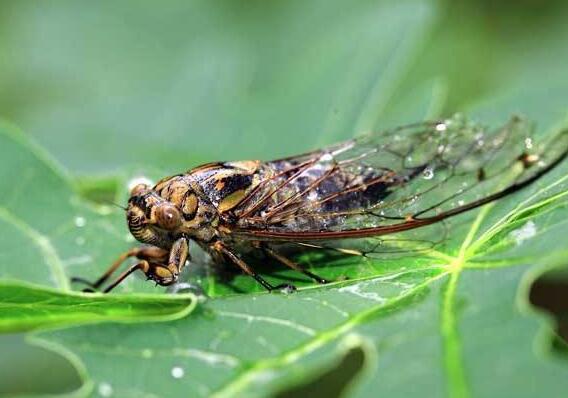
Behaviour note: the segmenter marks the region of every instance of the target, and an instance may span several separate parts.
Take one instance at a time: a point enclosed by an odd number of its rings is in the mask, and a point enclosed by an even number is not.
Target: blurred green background
[[[408,122],[419,117],[417,103],[424,102],[425,113],[447,114],[513,91],[551,90],[551,94],[565,92],[568,28],[565,23],[568,7],[564,1],[403,1],[171,1],[159,6],[153,1],[2,1],[0,12],[0,108],[4,117],[13,121],[34,137],[75,174],[112,173],[126,166],[152,164],[165,169],[180,170],[206,160],[236,158],[267,158],[289,154],[367,130]],[[527,99],[517,102],[517,111],[530,112]],[[433,96],[435,103],[426,102]]]
[[[75,176],[87,193],[99,190],[100,177],[127,177],[141,173],[155,175],[178,172],[206,161],[254,158],[266,159],[292,154],[363,132],[461,111],[482,116],[484,121],[505,120],[504,109],[529,115],[543,128],[568,118],[568,1],[521,0],[517,1],[464,0],[454,1],[403,0],[399,1],[165,1],[0,1],[0,116],[17,124],[47,150]],[[27,347],[19,336],[3,336],[0,344],[1,392],[58,392],[72,389],[79,382],[70,365],[55,355]],[[33,362],[25,377],[15,370]],[[542,97],[549,99],[545,108],[539,103]],[[500,113],[492,112],[496,103]]]

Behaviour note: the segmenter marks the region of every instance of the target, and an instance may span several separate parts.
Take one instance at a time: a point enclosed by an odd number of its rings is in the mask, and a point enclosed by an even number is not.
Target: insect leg
[[[168,286],[177,282],[178,276],[171,271],[169,267],[163,264],[153,263],[149,263],[145,260],[142,261],[132,266],[124,272],[113,282],[103,290],[104,293],[108,293],[113,289],[132,273],[139,269],[145,274],[148,280],[153,280],[157,285]]]
[[[181,271],[185,265],[187,260],[189,257],[189,244],[187,238],[182,237],[175,241],[171,249],[169,254],[169,258],[167,268],[172,274],[176,280]]]
[[[145,260],[143,260],[133,265],[128,269],[121,274],[117,279],[103,290],[104,293],[108,293],[118,285],[132,273],[139,269],[143,271],[147,275],[150,268],[150,264]]]
[[[138,269],[142,270],[147,277],[147,279],[155,281],[159,285],[164,286],[168,286],[177,282],[180,271],[183,267],[189,255],[189,248],[187,239],[183,237],[175,241],[170,252],[168,263],[167,265],[151,262],[144,260],[136,264],[123,273],[112,283],[103,291],[107,293],[119,284],[133,272]]]
[[[279,289],[283,289],[296,290],[295,286],[288,284],[283,284],[275,286],[272,285],[259,275],[247,264],[239,257],[229,249],[221,243],[222,242],[217,241],[210,247],[214,250],[222,254],[228,258],[236,265],[253,278],[267,290],[270,291]]]
[[[288,267],[304,274],[319,283],[324,285],[328,281],[320,277],[305,269],[298,264],[294,262],[270,248],[265,246],[262,247],[262,248],[266,254]]]
[[[124,261],[131,257],[135,257],[141,260],[146,260],[154,262],[163,262],[167,259],[168,251],[154,246],[147,247],[140,247],[131,249],[119,256],[115,262],[110,266],[104,274],[93,283],[79,277],[75,277],[71,278],[71,281],[85,284],[90,287],[86,291],[92,291],[97,289],[108,280],[108,279],[118,268]]]

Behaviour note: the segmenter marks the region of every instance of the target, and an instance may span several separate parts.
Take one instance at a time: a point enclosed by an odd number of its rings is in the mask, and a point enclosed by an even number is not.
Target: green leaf
[[[567,234],[566,164],[524,191],[473,214],[455,219],[450,226],[452,235],[441,249],[405,260],[344,260],[322,266],[322,273],[351,272],[352,280],[323,287],[310,286],[291,296],[262,294],[231,296],[210,300],[188,317],[167,323],[82,326],[48,333],[34,340],[65,355],[78,355],[88,372],[86,386],[94,385],[102,395],[111,390],[119,396],[163,393],[163,380],[169,380],[167,392],[173,395],[266,395],[318,377],[319,372],[337,363],[354,345],[364,352],[365,363],[354,391],[363,396],[376,392],[394,395],[449,392],[453,395],[482,395],[498,393],[496,385],[481,382],[489,377],[506,378],[519,371],[536,376],[537,383],[526,377],[516,384],[517,393],[530,395],[545,388],[552,394],[567,387],[560,381],[566,365],[546,358],[549,341],[541,338],[536,346],[543,358],[535,357],[530,346],[541,324],[533,317],[528,318],[514,308],[515,293],[525,273],[534,264],[548,267],[560,264],[568,252],[554,237]],[[23,200],[6,200],[2,203],[5,225],[22,232],[21,241],[5,242],[21,248],[30,238],[39,251],[51,246],[55,258],[67,258],[57,254],[60,249],[73,252],[76,243],[71,239],[78,231],[109,222],[108,217],[79,206],[88,222],[75,224],[71,190],[57,169],[33,145],[4,125],[1,143],[13,161],[24,160],[12,170],[21,170],[21,174],[5,175],[5,182],[17,186],[29,174],[27,190],[37,189],[34,182],[42,183],[43,197],[66,198],[57,204],[64,209],[51,213],[53,223],[71,224],[72,234],[59,236],[30,216]],[[20,271],[22,280],[27,274],[36,279],[38,267],[25,268],[14,255],[8,268],[2,262],[2,272]],[[67,323],[65,306],[51,312],[60,327]],[[537,228],[535,236],[518,234],[529,222]],[[142,371],[145,377],[134,380],[121,376]],[[521,292],[518,300],[526,308],[526,292]],[[70,265],[62,259],[63,276]],[[133,303],[142,300],[143,296],[131,295]],[[114,235],[103,235],[106,241],[114,239]],[[109,313],[105,320],[116,319]],[[10,253],[8,245],[1,252]],[[513,391],[510,385],[503,393]]]
[[[132,238],[128,236],[123,217],[106,206],[92,206],[75,192],[69,175],[40,148],[31,142],[13,126],[0,121],[0,143],[3,153],[0,175],[0,190],[4,193],[0,198],[0,228],[3,232],[3,237],[0,241],[0,277],[4,279],[19,280],[56,287],[66,291],[70,290],[70,278],[74,276],[91,277],[99,276],[105,266],[109,265],[118,255],[132,244]]]
[[[84,384],[78,395],[123,396],[286,396],[298,391],[318,391],[330,375],[349,374],[331,389],[356,396],[563,396],[567,390],[566,360],[551,354],[552,322],[532,309],[527,298],[529,285],[543,271],[565,265],[568,210],[566,163],[524,191],[478,211],[450,220],[450,237],[437,250],[410,257],[371,259],[305,257],[305,264],[329,279],[351,278],[322,287],[299,279],[300,291],[292,295],[264,294],[250,278],[235,274],[230,284],[220,283],[215,270],[195,264],[186,277],[205,286],[211,298],[188,315],[168,323],[129,322],[191,311],[187,297],[145,296],[137,292],[160,290],[134,277],[119,288],[131,295],[92,296],[70,293],[69,276],[97,278],[119,253],[132,245],[120,210],[87,202],[79,193],[103,200],[125,200],[125,178],[139,172],[161,178],[160,168],[176,173],[202,161],[226,158],[267,158],[298,152],[379,126],[400,124],[438,115],[441,109],[470,110],[484,122],[502,123],[512,112],[523,112],[538,122],[540,138],[566,125],[565,24],[563,18],[548,18],[539,31],[494,22],[512,22],[519,16],[508,8],[498,17],[484,13],[440,18],[429,46],[417,55],[432,25],[435,8],[422,1],[349,3],[322,1],[311,4],[259,2],[245,10],[229,0],[213,5],[207,2],[159,8],[152,4],[77,5],[69,1],[49,6],[15,2],[0,18],[0,48],[7,54],[0,68],[0,103],[6,114],[18,122],[74,173],[109,172],[109,177],[89,176],[78,184],[38,146],[7,124],[0,125],[0,232],[0,278],[33,282],[34,286],[2,286],[0,296],[14,318],[1,316],[0,324],[12,331],[47,326],[60,329],[30,336],[30,341],[64,355],[77,367]],[[296,278],[295,273],[268,265],[261,270],[270,280]],[[488,34],[487,25],[506,25],[505,33]],[[83,307],[95,311],[87,320]],[[505,49],[501,42],[516,44]]]
[[[108,295],[98,294],[64,293],[59,290],[40,288],[20,283],[10,283],[0,281],[0,333],[11,333],[51,327],[113,321],[134,321],[138,322],[154,320],[170,320],[183,317],[191,312],[195,308],[196,300],[193,295]]]
[[[99,388],[111,387],[118,395],[163,394],[164,379],[170,395],[265,396],[295,383],[315,378],[319,370],[337,361],[355,343],[368,353],[362,375],[354,390],[358,396],[388,395],[392,396],[425,395],[479,396],[498,395],[533,396],[543,391],[559,397],[568,386],[563,375],[567,366],[550,355],[549,326],[542,334],[542,324],[528,310],[526,290],[537,271],[527,272],[535,264],[550,266],[560,263],[568,254],[566,246],[556,243],[552,249],[549,242],[568,233],[566,189],[552,199],[543,199],[554,178],[550,178],[538,188],[504,204],[485,208],[472,220],[463,223],[467,228],[457,241],[462,241],[453,254],[435,253],[420,267],[401,261],[397,271],[391,270],[382,276],[322,288],[308,289],[289,296],[264,294],[211,300],[191,317],[160,325],[108,325],[59,331],[44,337],[71,350],[82,358]],[[151,363],[151,370],[135,380],[116,377],[117,369],[148,369]],[[537,227],[537,235],[517,243],[517,230],[532,221]],[[497,249],[506,260],[494,261],[485,255]],[[516,379],[512,385],[487,381]],[[486,222],[502,213],[497,222]],[[530,217],[523,216],[531,208]],[[519,283],[524,287],[517,294]],[[111,368],[102,365],[112,362]]]

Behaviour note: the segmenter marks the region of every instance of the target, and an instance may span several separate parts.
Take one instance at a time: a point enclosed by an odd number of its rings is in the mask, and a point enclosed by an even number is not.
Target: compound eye
[[[162,204],[157,207],[156,212],[156,217],[158,225],[163,228],[167,230],[173,230],[177,228],[181,223],[181,215],[178,209],[174,205],[168,204]]]
[[[143,183],[138,183],[140,184],[137,184],[131,188],[130,193],[131,196],[138,196],[148,191],[149,190],[149,186],[148,185]]]

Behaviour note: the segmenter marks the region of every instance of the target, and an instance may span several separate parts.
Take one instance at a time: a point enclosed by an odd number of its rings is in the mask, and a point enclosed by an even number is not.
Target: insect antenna
[[[112,205],[121,209],[125,211],[129,210],[125,207],[119,204],[112,201],[105,200],[104,203],[109,204],[107,205]]]

